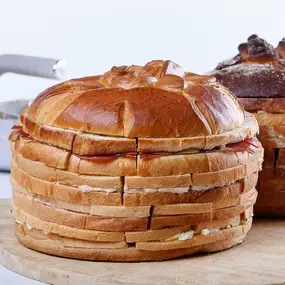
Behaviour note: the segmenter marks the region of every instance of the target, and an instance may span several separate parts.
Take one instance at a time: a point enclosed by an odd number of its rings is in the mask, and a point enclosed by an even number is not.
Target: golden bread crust
[[[152,61],[141,67],[114,67],[108,72],[101,76],[71,80],[52,87],[43,92],[33,101],[27,113],[27,119],[22,124],[27,125],[31,121],[39,125],[44,125],[82,131],[91,133],[132,138],[141,137],[158,137],[162,138],[213,135],[225,132],[240,126],[244,120],[244,111],[232,93],[218,84],[209,76],[200,76],[185,72],[172,61]]]

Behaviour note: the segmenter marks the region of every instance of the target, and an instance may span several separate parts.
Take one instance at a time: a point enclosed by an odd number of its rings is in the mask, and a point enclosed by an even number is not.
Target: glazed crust
[[[213,135],[225,132],[241,126],[244,121],[244,111],[232,93],[218,84],[209,76],[199,76],[184,72],[181,67],[170,61],[153,61],[142,67],[125,66],[114,67],[108,72],[101,76],[71,80],[52,87],[43,92],[33,101],[27,113],[27,119],[22,123],[29,128],[30,121],[36,124],[63,128],[97,134],[130,138],[143,137],[158,137],[162,138]]]

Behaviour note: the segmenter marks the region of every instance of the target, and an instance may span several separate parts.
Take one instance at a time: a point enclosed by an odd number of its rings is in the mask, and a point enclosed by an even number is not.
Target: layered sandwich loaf
[[[15,234],[20,243],[29,248],[52,255],[91,260],[118,261],[137,261],[164,260],[202,252],[212,252],[229,248],[242,242],[251,226],[254,204],[257,196],[256,185],[263,158],[263,149],[256,137],[258,130],[257,121],[252,114],[244,112],[243,108],[234,95],[211,77],[184,72],[180,66],[170,61],[155,60],[143,66],[126,66],[114,67],[103,75],[71,80],[52,87],[41,93],[22,114],[21,123],[13,128],[10,137],[12,153],[11,182],[13,190],[13,213],[15,221]]]
[[[259,139],[265,150],[265,155],[263,168],[259,176],[260,180],[258,189],[259,195],[256,205],[255,212],[261,216],[285,216],[285,113],[285,39],[279,42],[277,49],[256,35],[251,35],[246,43],[239,44],[239,54],[232,59],[220,63],[212,74],[216,77],[219,82],[228,88],[238,96],[240,101],[244,106],[246,110],[252,112],[255,116],[260,126],[260,130]]]

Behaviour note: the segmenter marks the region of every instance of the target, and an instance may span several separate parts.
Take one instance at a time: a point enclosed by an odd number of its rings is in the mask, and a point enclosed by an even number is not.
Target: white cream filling
[[[187,231],[189,232],[185,232],[181,234],[180,235],[178,239],[178,240],[182,241],[187,240],[192,238],[195,232],[193,231]]]
[[[229,182],[221,184],[211,185],[193,185],[191,186],[191,190],[200,191],[204,191],[215,188],[221,187],[228,186],[236,182],[237,181],[232,181],[234,182]]]
[[[18,219],[15,219],[15,222],[18,224],[24,225],[25,223],[22,221]]]
[[[38,198],[33,198],[33,201],[39,203],[46,205],[46,206],[50,206],[51,208],[52,204],[50,202],[44,201]],[[29,198],[29,195],[28,196]]]
[[[178,234],[175,235],[164,240],[165,241],[171,241],[178,240],[182,241],[190,239],[194,236],[195,232],[191,230],[189,231]]]
[[[217,229],[206,229],[208,228],[204,229],[201,231],[201,234],[205,236],[209,234],[218,232],[220,229],[219,228]]]
[[[162,241],[168,242],[178,240],[182,241],[190,239],[194,238],[193,237],[193,236],[201,234],[202,235],[207,236],[207,235],[219,232],[221,230],[226,229],[231,227],[235,227],[241,225],[245,225],[249,223],[250,222],[250,218],[247,218],[247,219],[240,221],[240,223],[233,224],[227,225],[221,228],[208,229],[206,228],[201,230],[200,232],[190,231],[174,235],[174,236],[165,239]]]
[[[104,192],[108,193],[117,192],[118,189],[112,188],[103,188],[91,187],[87,185],[81,185],[83,186],[78,186],[79,189],[83,191],[82,192],[86,193],[91,192]]]
[[[167,192],[172,193],[176,193],[181,194],[186,193],[190,190],[199,191],[204,191],[215,188],[227,186],[232,184],[236,182],[237,181],[232,181],[234,182],[223,183],[225,184],[209,185],[195,185],[184,187],[164,188],[140,188],[128,189],[126,185],[125,184],[124,191],[125,193],[130,194],[136,193],[142,191],[140,192],[153,193],[158,192],[162,193]]]
[[[162,193],[166,192],[175,193],[180,193],[180,194],[188,192],[189,188],[189,186],[185,187],[181,187],[171,188],[156,188],[158,189],[153,188],[149,188],[131,189],[124,189],[124,192],[130,194],[135,193],[139,191],[145,192],[148,193],[153,193],[158,192]]]
[[[32,230],[34,228],[28,224],[25,224],[28,230]]]

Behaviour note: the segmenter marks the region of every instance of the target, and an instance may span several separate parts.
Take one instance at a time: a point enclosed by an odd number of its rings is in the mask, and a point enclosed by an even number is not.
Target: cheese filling
[[[103,188],[91,187],[87,185],[81,185],[83,186],[78,186],[79,189],[83,191],[82,192],[86,193],[91,192],[102,192],[111,193],[119,191],[117,190],[119,189],[111,188]]]
[[[174,193],[178,193],[180,194],[185,193],[189,191],[190,187],[189,186],[187,187],[166,188],[159,188],[155,189],[153,188],[149,188],[131,189],[124,189],[124,192],[128,194],[136,193],[140,191],[142,192],[151,193],[159,192],[162,193],[167,192]]]
[[[167,192],[172,193],[176,193],[181,194],[186,193],[190,190],[197,191],[206,191],[210,189],[227,186],[232,184],[236,182],[237,181],[232,181],[234,182],[228,182],[223,184],[209,185],[195,185],[184,187],[164,188],[144,188],[128,189],[126,185],[125,185],[124,189],[124,193],[131,194],[139,192],[154,193],[158,192],[159,193],[163,193]]]
[[[205,236],[219,232],[221,230],[226,229],[231,227],[235,227],[241,225],[245,225],[249,223],[250,222],[250,218],[248,218],[246,219],[239,222],[241,223],[227,225],[221,228],[207,229],[208,228],[203,229],[199,232],[193,231],[189,231],[178,234],[163,240],[164,241],[168,242],[177,240],[181,241],[188,240],[193,238],[193,236],[199,235],[203,235]]]

